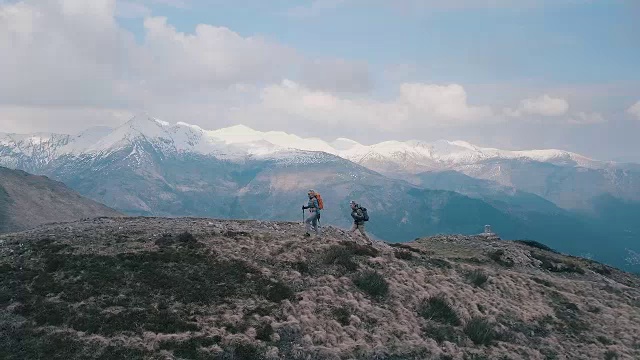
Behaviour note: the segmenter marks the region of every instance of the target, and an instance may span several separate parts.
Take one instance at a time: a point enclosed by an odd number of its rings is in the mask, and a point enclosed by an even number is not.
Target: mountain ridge
[[[12,170],[0,166],[0,233],[24,230],[47,223],[54,222],[78,220],[82,218],[104,216],[122,216],[122,214],[103,205],[83,197],[63,184],[42,176],[37,176],[18,170]]]
[[[297,359],[496,359],[603,358],[634,359],[639,357],[640,277],[589,260],[562,255],[533,242],[499,241],[477,236],[448,235],[423,238],[404,244],[361,245],[343,229],[329,226],[321,238],[309,240],[301,235],[302,223],[228,220],[205,218],[101,218],[46,226],[0,237],[0,358],[11,360],[30,358],[100,359],[179,358],[292,360]]]
[[[483,148],[461,140],[452,141],[444,140],[429,142],[418,140],[397,141],[390,140],[370,145],[364,145],[348,138],[339,138],[329,142],[316,138],[305,138],[282,131],[258,131],[241,124],[213,130],[206,130],[196,125],[180,122],[173,124],[157,119],[145,113],[135,116],[121,126],[110,129],[118,140],[129,138],[127,130],[133,130],[146,137],[157,137],[190,134],[194,136],[200,135],[204,137],[201,141],[209,140],[213,144],[217,143],[236,144],[249,144],[259,142],[265,142],[278,147],[309,151],[321,151],[350,160],[369,154],[374,154],[388,157],[396,153],[405,153],[438,161],[466,164],[481,160],[500,158],[513,159],[524,158],[540,162],[559,163],[573,162],[578,166],[596,168],[618,165],[623,165],[612,161],[595,160],[570,151],[555,149],[525,150],[503,150],[495,148]],[[5,137],[4,145],[8,144],[7,137],[17,143],[20,139],[14,137],[26,137],[33,135],[33,143],[43,143],[47,136],[58,136],[67,137],[72,144],[75,138],[82,137],[82,132],[75,135],[49,134],[45,133],[27,134],[0,134]],[[82,149],[88,153],[104,151],[118,144],[107,142]],[[176,141],[179,149],[186,149],[194,143]],[[189,150],[198,151],[204,154],[217,149],[193,148]],[[93,129],[101,129],[106,132],[107,127],[98,127],[84,130],[89,133]],[[61,154],[70,153],[69,149],[62,149]]]

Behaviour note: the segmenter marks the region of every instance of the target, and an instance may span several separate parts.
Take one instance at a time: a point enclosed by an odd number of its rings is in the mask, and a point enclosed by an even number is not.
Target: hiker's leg
[[[349,231],[352,235],[357,229],[357,224],[354,223]]]
[[[309,233],[311,232],[312,222],[313,222],[315,218],[315,214],[312,214],[312,215],[306,218],[305,223],[306,232]]]
[[[312,220],[312,225],[317,236],[318,232],[318,222],[317,215],[316,217],[314,213],[314,216]]]
[[[365,231],[365,225],[363,224],[361,225],[359,225],[358,228],[363,237],[370,243],[371,243],[371,241]]]

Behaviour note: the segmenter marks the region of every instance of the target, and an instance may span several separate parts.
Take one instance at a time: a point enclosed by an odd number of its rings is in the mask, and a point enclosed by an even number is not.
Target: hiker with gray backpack
[[[370,240],[365,231],[365,222],[369,220],[367,209],[361,206],[352,200],[350,203],[351,211],[352,209],[351,216],[354,221],[354,223],[349,233],[353,233],[357,230],[359,230],[360,234],[364,237],[368,245],[373,245],[372,241]]]

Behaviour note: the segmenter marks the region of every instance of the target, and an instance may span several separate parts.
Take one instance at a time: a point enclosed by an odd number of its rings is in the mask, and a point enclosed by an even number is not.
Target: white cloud
[[[640,120],[640,100],[633,105],[627,109],[627,112],[635,117]]]
[[[605,117],[602,114],[593,112],[591,113],[583,112],[579,112],[572,115],[568,120],[569,124],[578,125],[587,125],[605,123],[606,121]]]
[[[529,115],[556,116],[560,116],[566,114],[569,109],[569,104],[565,99],[559,98],[554,98],[546,94],[537,98],[531,98],[522,100],[516,110],[508,108],[504,110],[505,115],[513,117],[517,117]]]
[[[12,54],[0,58],[0,103],[16,105],[46,105],[50,104],[87,106],[122,103],[127,103],[128,99],[122,93],[130,80],[125,78],[131,59],[136,56],[135,42],[131,35],[121,30],[114,21],[115,1],[54,0],[45,2],[27,1],[12,4],[0,5],[0,54]]]
[[[248,114],[240,110],[233,115],[244,120],[260,114],[263,119],[266,113],[270,121],[282,121],[292,123],[301,122],[310,126],[318,126],[332,128],[363,128],[397,132],[413,128],[445,127],[455,125],[495,121],[490,107],[477,107],[468,105],[464,88],[458,84],[446,85],[437,85],[413,83],[401,84],[398,96],[392,101],[377,101],[361,97],[342,97],[326,92],[314,91],[288,79],[279,84],[266,87],[261,94],[261,102],[252,108]]]
[[[239,121],[254,126],[268,122],[267,128],[306,130],[310,126],[321,129],[334,128],[337,135],[349,127],[355,132],[404,133],[418,137],[435,128],[463,130],[474,124],[478,127],[503,121],[504,115],[494,113],[489,106],[472,104],[464,87],[458,84],[443,85],[408,82],[415,69],[410,65],[401,65],[396,69],[396,94],[383,99],[374,90],[368,64],[337,59],[311,59],[279,43],[256,36],[243,36],[227,28],[201,24],[192,33],[180,32],[165,18],[152,16],[153,4],[164,0],[53,0],[49,1],[26,0],[0,4],[0,54],[11,54],[0,58],[0,120],[3,131],[47,130],[69,132],[98,124],[118,125],[129,113],[146,110],[155,115],[175,121],[193,122],[211,128]],[[537,99],[526,99],[511,113],[517,116],[539,115],[554,116],[567,114],[568,102],[545,95]],[[144,17],[144,32],[138,41],[116,21],[116,16],[124,14],[130,17]],[[570,118],[575,123],[595,123],[604,119],[600,114],[578,113]],[[190,2],[169,2],[176,6],[188,6]]]
[[[372,85],[366,64],[337,60],[307,59],[293,49],[257,36],[242,36],[228,28],[202,24],[198,25],[193,33],[178,32],[164,17],[149,17],[148,3],[163,3],[175,6],[187,6],[188,2],[160,0],[137,1],[95,0],[53,0],[49,1],[25,0],[15,3],[0,4],[0,53],[12,56],[0,56],[0,104],[49,106],[50,105],[115,107],[146,106],[158,101],[181,101],[239,84],[264,85],[277,82],[283,78],[300,74],[302,83],[308,82],[312,88],[336,91],[365,91]],[[119,26],[115,19],[117,12],[131,17],[144,16],[144,35],[140,43],[136,42],[133,35]]]
[[[488,107],[477,107],[469,106],[467,102],[467,95],[465,90],[461,85],[455,84],[442,86],[438,85],[414,83],[406,83],[401,85],[401,97],[400,101],[407,104],[418,113],[431,115],[438,119],[446,119],[450,121],[473,121],[486,118],[492,116],[492,110]]]
[[[237,83],[258,82],[272,82],[281,77],[283,69],[302,60],[293,50],[277,44],[271,43],[259,37],[243,37],[227,28],[201,24],[197,26],[193,34],[181,33],[167,23],[167,18],[156,17],[145,19],[144,24],[146,32],[145,42],[142,48],[146,59],[141,71],[145,80],[151,82],[152,88],[167,91],[182,91],[211,87],[226,87]]]

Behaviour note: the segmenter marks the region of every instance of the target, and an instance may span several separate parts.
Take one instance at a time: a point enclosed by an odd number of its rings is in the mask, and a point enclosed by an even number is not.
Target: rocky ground
[[[536,244],[494,240],[479,237],[439,236],[402,244],[377,243],[372,247],[357,244],[358,237],[328,226],[320,238],[303,238],[302,224],[252,221],[221,221],[209,219],[99,218],[77,222],[46,225],[33,230],[0,236],[0,358],[7,359],[636,359],[640,358],[640,278],[588,260],[563,256]]]

